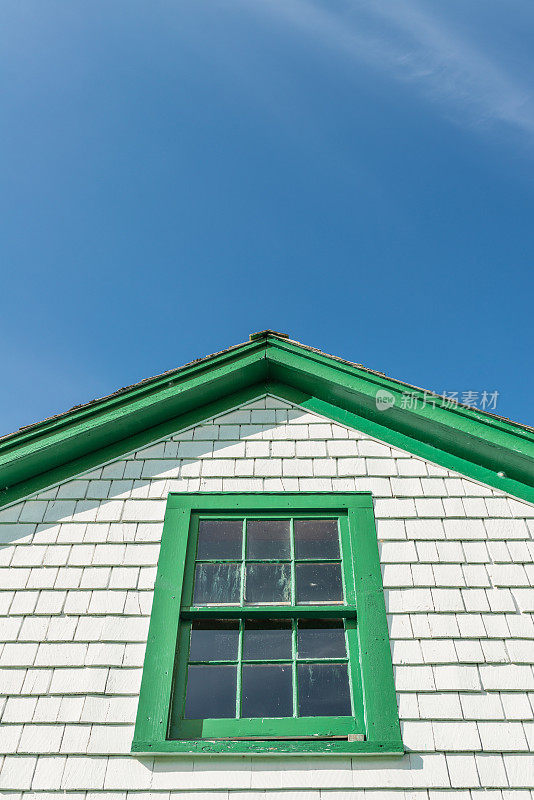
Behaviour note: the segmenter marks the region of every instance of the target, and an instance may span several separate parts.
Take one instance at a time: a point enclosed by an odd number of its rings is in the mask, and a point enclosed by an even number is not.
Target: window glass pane
[[[200,520],[197,551],[197,559],[219,559],[223,560],[240,559],[242,554],[242,520],[217,520]]]
[[[242,717],[283,717],[292,716],[292,670],[291,665],[243,665],[242,678],[242,707],[241,711]]]
[[[343,594],[341,572],[341,567],[340,563],[330,564],[310,563],[310,564],[296,564],[296,599],[297,605],[312,602],[339,601],[343,599]]]
[[[346,657],[345,631],[342,620],[299,620],[297,638],[298,644],[298,657],[303,658],[341,658]]]
[[[298,682],[299,716],[351,716],[351,708],[347,664],[297,664]]]
[[[238,652],[239,625],[238,621],[230,621],[215,620],[211,621],[197,621],[192,623],[189,661],[197,661],[237,660]]]
[[[337,520],[323,520],[314,519],[310,520],[294,520],[295,553],[296,559],[336,558],[340,557],[338,527]]]
[[[285,559],[290,557],[290,525],[289,520],[249,520],[247,523],[247,558],[252,559]]]
[[[238,604],[240,599],[240,564],[216,564],[197,564],[195,571],[195,578],[193,600],[193,605],[218,604]]]
[[[228,665],[221,666],[217,665],[206,666],[190,665],[188,669],[186,697],[184,715],[186,719],[226,718],[235,717],[236,699],[237,667]]]
[[[273,603],[286,603],[290,601],[291,594],[290,577],[291,572],[289,564],[248,564],[246,568],[245,601],[250,604]]]
[[[252,660],[291,659],[292,655],[292,630],[290,621],[275,620],[255,621],[247,620],[245,624],[243,646],[243,659]]]

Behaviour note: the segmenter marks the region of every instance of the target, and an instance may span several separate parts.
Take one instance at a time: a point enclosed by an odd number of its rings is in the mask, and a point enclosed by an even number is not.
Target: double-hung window
[[[332,752],[397,752],[401,750],[371,496],[364,493],[338,494],[207,494],[169,495],[133,750],[137,752]]]

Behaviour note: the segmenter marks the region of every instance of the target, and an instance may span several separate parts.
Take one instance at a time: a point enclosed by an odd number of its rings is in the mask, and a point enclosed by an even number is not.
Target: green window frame
[[[286,493],[173,493],[168,496],[132,751],[138,754],[303,754],[307,753],[340,754],[403,753],[396,699],[371,493]],[[244,605],[242,588],[240,599],[219,605],[193,604],[193,573],[207,561],[196,554],[199,526],[206,519],[238,520],[243,523],[242,552],[232,558],[243,587],[245,570],[253,566],[245,552],[248,519],[290,520],[291,548],[284,558],[273,559],[290,578],[284,604]],[[299,716],[296,670],[310,668],[326,659],[304,658],[297,650],[297,627],[315,620],[343,620],[348,654],[337,659],[328,657],[328,664],[339,663],[341,671],[348,669],[352,711],[339,716]],[[237,668],[237,700],[235,717],[220,719],[187,719],[184,713],[191,627],[222,620],[238,631],[239,650],[219,663],[194,661],[190,667],[211,667]],[[241,675],[259,662],[243,663],[243,633],[246,625],[262,624],[274,618],[291,628],[291,653],[277,660],[261,658],[262,665],[288,668],[292,675],[292,715],[271,718],[246,717],[241,711]],[[295,590],[295,574],[303,562],[295,552],[293,527],[299,519],[336,519],[340,538],[340,557],[329,560],[340,563],[344,592],[339,602],[299,603]]]

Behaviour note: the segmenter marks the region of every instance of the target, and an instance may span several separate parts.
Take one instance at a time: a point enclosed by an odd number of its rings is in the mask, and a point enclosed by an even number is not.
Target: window
[[[192,495],[172,494],[168,500],[134,741],[133,752],[262,752],[323,752],[327,753],[402,752],[370,494],[205,494]]]

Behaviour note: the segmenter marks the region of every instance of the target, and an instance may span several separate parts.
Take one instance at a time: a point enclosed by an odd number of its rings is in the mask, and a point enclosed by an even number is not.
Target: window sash
[[[354,574],[352,563],[350,538],[346,513],[332,513],[316,512],[311,509],[305,512],[295,511],[286,511],[274,509],[271,513],[257,511],[225,514],[221,509],[210,514],[192,513],[189,532],[183,583],[181,611],[188,611],[198,608],[212,607],[223,608],[237,606],[245,609],[261,607],[261,604],[244,603],[244,573],[247,564],[256,564],[283,563],[291,565],[291,603],[269,603],[264,606],[270,609],[296,605],[296,566],[302,564],[327,563],[340,563],[344,594],[344,601],[313,602],[300,605],[310,606],[319,608],[323,605],[355,605]],[[290,520],[291,529],[290,538],[291,550],[290,557],[285,559],[250,559],[246,557],[246,537],[243,533],[241,558],[217,559],[196,558],[197,550],[199,523],[204,519],[243,520],[243,528],[245,532],[245,520],[251,518],[273,520],[286,519]],[[239,603],[213,604],[198,606],[192,606],[195,571],[197,563],[239,564],[241,568],[241,591]],[[336,558],[314,558],[304,559],[295,557],[294,546],[293,519],[338,519],[340,542],[340,556]]]
[[[271,661],[238,659],[233,661],[209,662],[192,662],[196,663],[236,665],[238,672],[238,687],[237,706],[240,704],[239,686],[240,664],[293,664],[293,716],[283,717],[251,718],[244,717],[224,718],[184,719],[182,715],[185,700],[191,624],[181,625],[178,649],[178,659],[176,667],[175,696],[176,700],[171,706],[168,735],[169,739],[226,738],[254,737],[263,738],[347,736],[351,734],[364,734],[365,730],[362,706],[356,623],[354,619],[346,619],[345,624],[347,655],[343,658],[330,657],[307,659],[303,658],[281,659]],[[340,663],[348,665],[349,685],[352,699],[353,715],[345,716],[298,717],[297,688],[295,671],[298,663],[310,663],[319,664]],[[356,660],[351,667],[351,657]]]
[[[331,736],[364,733],[364,726],[356,619],[355,591],[347,513],[290,510],[286,512],[275,509],[269,512],[231,513],[216,510],[211,514],[191,514],[180,616],[180,628],[174,674],[173,698],[169,718],[168,737],[172,739],[200,738],[232,738],[246,736],[266,736],[266,729],[285,736]],[[200,619],[235,619],[240,621],[240,640],[244,619],[287,619],[292,621],[293,654],[291,659],[269,660],[256,660],[258,664],[290,663],[292,667],[293,715],[289,717],[248,718],[240,716],[242,654],[240,650],[238,661],[202,662],[208,664],[237,663],[236,718],[192,720],[182,717],[185,704],[190,640],[191,622]],[[244,604],[244,585],[242,584],[239,604],[216,604],[192,606],[196,563],[209,562],[216,563],[241,563],[243,572],[245,563],[291,563],[291,596],[295,598],[295,565],[299,563],[341,563],[344,600],[337,602],[319,602],[297,605],[278,603],[259,605]],[[297,663],[299,663],[347,663],[350,693],[353,712],[351,716],[339,717],[298,717]],[[299,659],[295,651],[296,620],[308,618],[323,619],[335,618],[344,620],[347,653],[344,659]],[[293,523],[294,519],[335,519],[338,525],[340,552],[339,559],[295,559]],[[197,559],[199,524],[203,519],[243,519],[243,535],[241,559]],[[290,559],[246,559],[246,523],[248,519],[290,520]]]

